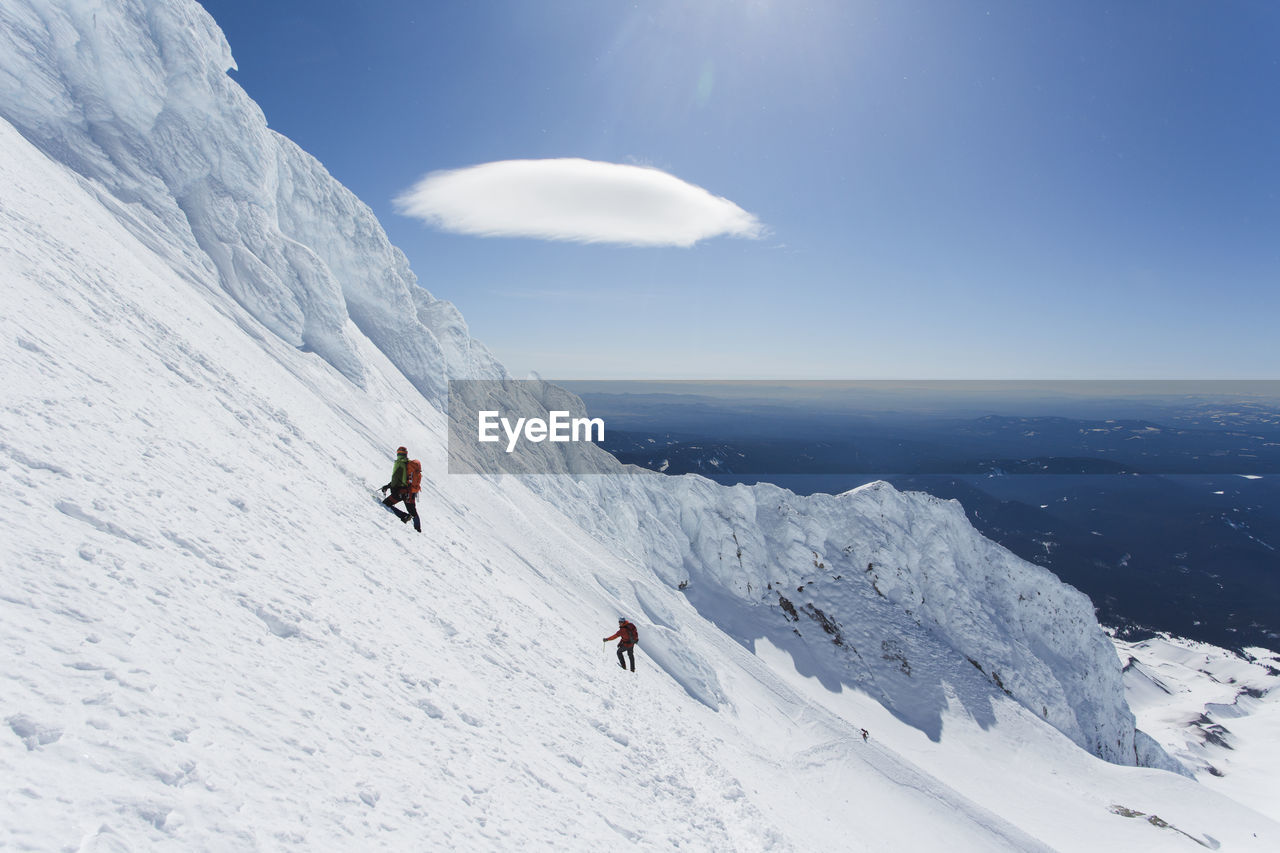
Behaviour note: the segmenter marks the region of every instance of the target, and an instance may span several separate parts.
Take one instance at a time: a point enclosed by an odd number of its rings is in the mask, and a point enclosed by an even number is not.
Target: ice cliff
[[[458,311],[419,288],[403,254],[392,246],[369,209],[329,175],[317,161],[269,128],[260,109],[226,73],[234,66],[229,47],[211,17],[195,2],[73,2],[7,4],[2,13],[0,95],[5,117],[39,148],[88,179],[140,237],[194,282],[215,286],[237,301],[266,328],[294,346],[314,351],[359,386],[366,371],[350,340],[356,330],[369,337],[426,396],[439,400],[447,375],[499,376],[501,370],[485,349],[470,340]]]

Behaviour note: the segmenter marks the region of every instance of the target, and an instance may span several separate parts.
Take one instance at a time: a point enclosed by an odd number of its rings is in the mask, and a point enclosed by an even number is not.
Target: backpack
[[[415,459],[408,460],[406,473],[407,477],[407,487],[412,494],[416,494],[420,491],[421,485],[421,464],[419,460]]]
[[[638,644],[638,630],[634,624],[630,622],[625,622],[621,628],[622,638],[627,642],[633,644]]]

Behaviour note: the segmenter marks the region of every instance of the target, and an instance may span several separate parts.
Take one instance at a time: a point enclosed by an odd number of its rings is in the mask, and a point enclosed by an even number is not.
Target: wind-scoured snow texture
[[[0,113],[40,149],[90,180],[136,236],[190,280],[215,283],[272,332],[291,345],[317,353],[358,386],[366,373],[349,331],[352,321],[429,399],[441,400],[447,376],[498,377],[503,372],[488,352],[470,339],[458,311],[419,289],[403,255],[390,244],[372,212],[294,144],[270,130],[259,108],[225,73],[235,66],[225,39],[208,14],[194,2],[71,0],[56,3],[12,2],[0,9]]]
[[[446,378],[500,378],[505,374],[485,348],[471,339],[457,310],[418,288],[402,254],[391,245],[370,210],[295,145],[269,130],[261,111],[225,73],[233,64],[226,40],[202,8],[191,2],[69,0],[6,3],[0,17],[0,113],[47,155],[71,167],[134,234],[187,279],[223,290],[284,343],[317,354],[359,387],[370,381],[355,332],[363,333],[437,408],[442,404]],[[922,663],[931,660],[949,669],[966,658],[985,678],[1095,754],[1122,764],[1136,762],[1133,720],[1125,706],[1118,673],[1087,599],[979,537],[956,506],[882,487],[854,496],[801,498],[767,487],[726,490],[700,480],[642,476],[548,483],[543,491],[601,539],[672,584],[695,577],[699,595],[710,585],[741,605],[770,607],[776,624],[784,598],[800,609],[807,603],[852,636],[829,680],[872,688],[905,717],[936,733],[938,694],[921,686],[943,673]],[[544,470],[613,473],[622,469],[603,452],[543,445]],[[548,387],[539,402],[580,410],[563,392]],[[809,565],[814,555],[836,568],[836,582]],[[881,598],[895,608],[869,621]],[[755,628],[742,627],[734,635],[748,642]],[[811,575],[821,583],[793,593]],[[828,638],[801,629],[804,642]],[[858,635],[856,625],[877,625]]]

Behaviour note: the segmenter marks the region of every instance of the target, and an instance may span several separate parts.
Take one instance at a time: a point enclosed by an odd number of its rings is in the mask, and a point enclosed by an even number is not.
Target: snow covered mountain
[[[6,295],[0,335],[0,511],[4,512],[0,761],[5,778],[1,843],[20,849],[589,848],[601,843],[700,849],[1168,849],[1179,844],[1274,850],[1280,825],[1227,795],[1204,788],[1134,725],[1115,648],[1098,626],[1087,598],[976,534],[956,504],[875,484],[844,495],[800,497],[770,486],[723,488],[702,479],[625,471],[603,452],[569,458],[544,445],[547,476],[448,476],[444,406],[448,378],[506,378],[452,306],[423,291],[368,209],[295,145],[269,130],[259,109],[227,75],[232,55],[217,26],[196,3],[153,0],[14,0],[0,10],[0,270]],[[401,442],[425,463],[422,537],[369,500]],[[632,679],[595,646],[624,612],[641,625],[641,671]]]

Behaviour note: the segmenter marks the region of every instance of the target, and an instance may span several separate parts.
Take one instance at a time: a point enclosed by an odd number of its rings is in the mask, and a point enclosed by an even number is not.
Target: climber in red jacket
[[[617,650],[617,655],[620,667],[626,669],[627,665],[624,659],[624,654],[629,656],[631,672],[635,671],[634,647],[638,642],[638,631],[635,625],[624,618],[619,618],[619,627],[616,633],[603,639],[605,643],[614,639],[619,639]]]

